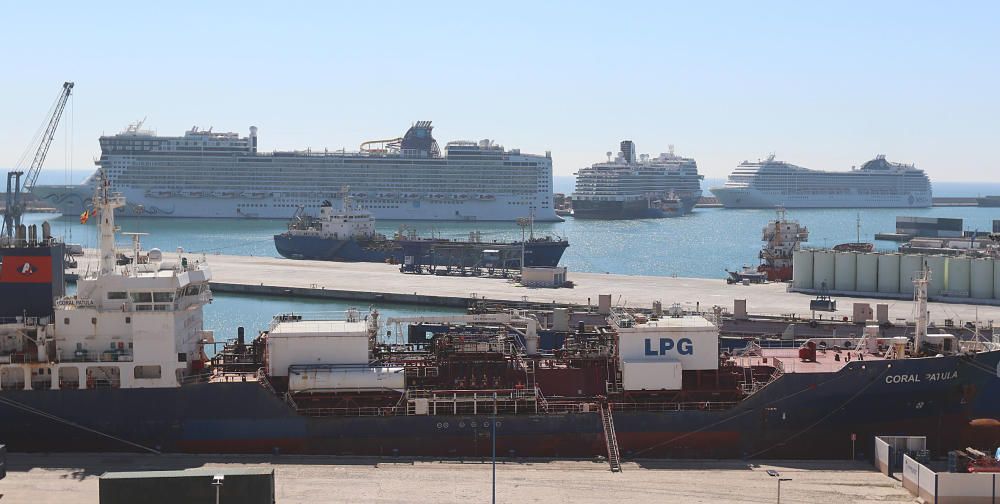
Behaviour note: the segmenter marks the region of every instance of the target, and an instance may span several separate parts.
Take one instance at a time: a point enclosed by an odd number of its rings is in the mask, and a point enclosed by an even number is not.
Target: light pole
[[[212,484],[215,488],[215,503],[220,504],[220,491],[224,481],[224,475],[219,474],[214,476],[213,479]]]
[[[492,503],[496,504],[496,431],[497,409],[497,397],[496,392],[493,393],[494,401],[493,416],[491,424],[492,430],[491,438],[492,450]]]
[[[779,472],[774,470],[768,470],[766,471],[769,476],[777,478],[778,485],[777,494],[777,504],[780,504],[781,494],[781,482],[786,481],[791,481],[791,478],[781,478]]]

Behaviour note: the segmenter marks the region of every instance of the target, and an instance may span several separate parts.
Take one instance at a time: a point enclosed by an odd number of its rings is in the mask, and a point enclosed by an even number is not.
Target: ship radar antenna
[[[611,161],[612,152],[607,150],[606,155],[608,159],[609,164]]]

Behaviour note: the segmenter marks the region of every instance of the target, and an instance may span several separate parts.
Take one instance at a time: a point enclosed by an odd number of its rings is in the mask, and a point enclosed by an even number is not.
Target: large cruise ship
[[[857,168],[842,172],[813,170],[777,160],[772,156],[757,162],[743,161],[729,177],[724,186],[710,189],[725,208],[915,208],[932,206],[931,184],[926,174],[912,165],[890,162],[880,155]]]
[[[300,206],[317,211],[324,200],[336,200],[347,186],[355,203],[379,219],[508,221],[531,216],[537,221],[559,221],[553,208],[551,155],[522,154],[518,149],[507,150],[489,140],[449,142],[442,153],[432,135],[431,121],[419,121],[400,138],[364,142],[358,152],[336,151],[290,151],[258,152],[257,128],[251,126],[249,136],[193,128],[182,136],[160,136],[137,123],[118,134],[100,137],[101,155],[96,162],[129,203],[121,214],[174,217],[252,218],[290,218]],[[68,215],[79,215],[89,206],[97,176],[92,176],[80,186],[35,186],[31,192]]]
[[[623,140],[620,145],[621,149],[616,158],[605,161],[577,171],[575,191],[572,196],[573,214],[575,218],[610,219],[664,217],[689,213],[702,195],[700,183],[703,177],[698,175],[696,160],[675,155],[671,146],[670,151],[653,158],[644,154],[637,159],[635,146],[631,140]]]

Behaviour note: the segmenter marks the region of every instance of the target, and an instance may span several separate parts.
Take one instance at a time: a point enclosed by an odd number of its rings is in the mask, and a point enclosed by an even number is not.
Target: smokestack
[[[636,157],[635,152],[635,148],[634,143],[630,140],[623,140],[620,144],[621,151],[625,159],[626,163],[631,164],[635,162]]]

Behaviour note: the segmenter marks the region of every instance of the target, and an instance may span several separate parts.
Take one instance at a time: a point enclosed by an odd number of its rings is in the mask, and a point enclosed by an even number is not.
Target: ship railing
[[[724,411],[734,407],[739,403],[734,401],[688,401],[684,402],[610,402],[609,405],[613,411],[645,412],[695,411]]]
[[[1000,350],[1000,341],[974,340],[964,341],[959,342],[959,348],[961,352],[972,352],[976,353],[981,352]],[[1000,339],[994,334],[994,340]]]
[[[179,381],[179,385],[187,385],[199,383],[207,383],[213,377],[213,373],[210,371],[200,371],[200,372],[188,374],[182,377]]]
[[[296,408],[297,413],[304,416],[317,417],[339,416],[360,417],[387,416],[392,416],[403,415],[405,412],[402,407],[392,406],[373,406],[369,407],[322,407]]]

